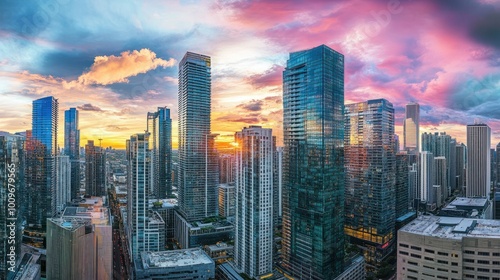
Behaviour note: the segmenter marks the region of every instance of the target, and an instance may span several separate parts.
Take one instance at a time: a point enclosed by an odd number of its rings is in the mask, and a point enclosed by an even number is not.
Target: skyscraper
[[[344,212],[344,163],[343,152],[344,130],[344,56],[323,44],[312,49],[291,53],[283,74],[284,139],[283,178],[283,265],[292,275],[301,279],[331,279],[342,272],[344,253],[344,234],[343,230]]]
[[[153,188],[152,193],[155,197],[160,199],[172,196],[172,137],[171,133],[172,129],[172,121],[170,117],[170,110],[166,107],[158,107],[157,112],[148,112],[147,119],[147,128],[150,135],[149,141],[152,152],[153,176]]]
[[[419,152],[419,116],[420,112],[418,103],[410,103],[406,105],[404,125],[404,149],[408,151],[412,151]]]
[[[396,218],[403,216],[409,212],[409,199],[410,195],[409,182],[410,182],[409,175],[409,165],[410,155],[405,152],[400,152],[396,154],[396,164],[395,199],[395,208]]]
[[[225,154],[224,155],[220,155],[219,160],[219,183],[222,184],[234,183],[235,171],[235,166],[234,162],[235,160],[233,155]]]
[[[448,185],[447,180],[447,162],[445,156],[434,157],[434,163],[433,174],[434,186],[440,186],[440,194],[434,197],[435,201],[437,207],[441,207],[442,204],[448,196],[448,189],[446,186]]]
[[[71,195],[71,162],[69,156],[65,155],[56,155],[57,167],[56,176],[57,180],[56,195],[56,209],[58,212],[64,209],[64,207],[69,201],[70,203],[72,198]]]
[[[32,129],[31,133],[27,133],[27,173],[28,203],[27,223],[45,232],[47,218],[51,218],[56,211],[56,162],[55,158],[57,154],[58,101],[54,97],[50,96],[33,101],[32,125]]]
[[[79,112],[75,108],[71,108],[65,111],[65,121],[64,144],[64,151],[67,156],[69,156],[71,164],[71,189],[70,198],[76,198],[78,192],[80,188],[80,161],[79,163],[80,155],[79,151],[80,149],[80,141],[79,118]]]
[[[106,195],[106,188],[105,184],[106,180],[105,165],[105,152],[101,147],[95,146],[93,140],[89,140],[85,146],[85,180],[86,184],[85,187],[87,195],[96,196],[102,196]]]
[[[455,165],[456,171],[456,188],[462,191],[465,184],[466,168],[465,170],[466,158],[466,147],[463,143],[456,145],[456,161]]]
[[[419,195],[420,200],[431,204],[434,199],[432,193],[432,188],[434,184],[433,174],[434,160],[434,156],[431,152],[424,151],[420,153],[420,197]]]
[[[485,124],[474,124],[470,125],[467,125],[467,164],[466,187],[466,197],[487,197],[489,200],[490,194],[490,157],[491,135],[490,127]]]
[[[456,176],[455,164],[456,158],[456,140],[451,137],[452,136],[446,134],[446,132],[437,132],[435,133],[423,133],[422,135],[421,150],[431,152],[434,157],[444,157],[446,160],[446,180],[447,186],[441,186],[443,191],[442,196],[443,200],[447,198],[450,190],[454,190],[456,187],[456,183],[451,184]]]
[[[274,166],[273,159],[276,148],[272,135],[272,130],[263,128],[259,126],[251,126],[235,134],[235,140],[238,144],[236,155],[236,205],[235,262],[238,268],[251,277],[255,278],[272,272],[273,264],[272,252],[273,248],[273,214]]]
[[[0,244],[0,279],[8,279],[9,268],[16,269],[16,256],[20,255],[22,235],[21,231],[22,227],[22,220],[25,204],[23,200],[23,189],[25,186],[25,179],[24,174],[25,170],[24,151],[24,140],[22,136],[0,133],[0,218],[0,234],[2,241]]]
[[[499,188],[500,186],[500,141],[496,146],[496,151],[497,159],[495,169],[496,167],[496,174],[497,174],[495,182],[496,182],[493,187],[495,188]]]
[[[353,243],[362,247],[365,251],[364,255],[367,263],[374,265],[380,264],[383,259],[394,249],[395,229],[395,204],[396,162],[394,146],[394,109],[392,104],[384,99],[379,99],[346,105],[345,120],[345,134],[344,149],[346,177],[345,196],[345,231]]]
[[[211,61],[209,56],[187,52],[179,64],[179,88],[178,97],[179,107],[178,111],[179,133],[179,172],[178,177],[179,210],[188,221],[193,221],[217,215],[217,188],[218,182],[217,163],[217,153],[214,146],[214,139],[216,135],[211,134]]]
[[[151,182],[151,167],[150,163],[151,159],[151,152],[148,145],[149,139],[149,134],[142,133],[133,135],[126,141],[127,159],[127,182],[128,186],[127,199],[127,212],[128,236],[131,256],[134,261],[139,257],[141,251],[145,251],[146,245],[146,225],[148,217],[148,209],[149,189]]]

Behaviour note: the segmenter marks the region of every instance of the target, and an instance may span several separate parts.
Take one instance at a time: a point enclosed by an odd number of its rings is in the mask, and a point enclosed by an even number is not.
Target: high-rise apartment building
[[[233,184],[220,184],[218,188],[219,190],[218,195],[218,199],[219,215],[227,218],[229,217],[234,218],[236,211],[236,200],[235,185]]]
[[[171,133],[172,129],[172,121],[170,117],[170,110],[166,107],[158,107],[157,112],[148,112],[147,119],[147,129],[150,134],[149,143],[152,153],[152,166],[153,174],[152,195],[157,198],[160,199],[172,196],[172,137]]]
[[[344,254],[344,163],[343,152],[344,130],[344,56],[323,44],[312,49],[291,53],[283,73],[284,141],[283,174],[283,266],[292,275],[301,279],[331,279],[342,273]]]
[[[433,186],[440,186],[440,193],[434,196],[435,202],[437,207],[441,207],[444,202],[448,197],[447,178],[447,162],[445,156],[441,156],[437,157],[434,157],[433,180]]]
[[[179,64],[179,87],[178,98],[179,106],[178,113],[179,131],[178,180],[179,210],[188,222],[217,215],[217,197],[218,175],[217,171],[218,159],[214,144],[215,135],[211,133],[211,61],[209,56],[187,52]]]
[[[418,103],[410,103],[406,105],[404,125],[404,150],[410,151],[419,152],[419,121],[420,109]]]
[[[105,155],[105,151],[99,146],[95,146],[93,140],[89,140],[85,146],[85,180],[86,184],[85,187],[87,195],[96,196],[102,196],[106,195],[106,188]]]
[[[466,152],[467,148],[462,142],[461,144],[457,144],[456,149],[456,161],[455,165],[456,171],[456,185],[457,189],[461,190],[465,187],[466,179],[465,180],[466,174],[466,170],[465,166],[467,162],[466,159]]]
[[[65,118],[64,145],[64,149],[65,155],[69,156],[71,164],[71,189],[70,198],[76,198],[78,193],[80,189],[80,152],[80,141],[79,118],[79,111],[75,108],[71,108],[65,111]]]
[[[495,183],[493,187],[495,188],[499,188],[500,186],[500,141],[496,146],[496,153],[497,157],[495,169],[496,169],[496,178]]]
[[[72,197],[71,196],[71,164],[70,157],[65,155],[59,155],[55,157],[57,162],[56,179],[57,182],[56,187],[56,209],[58,212],[63,210],[66,204],[71,201]]]
[[[219,156],[219,183],[221,184],[225,184],[234,183],[235,177],[235,159],[233,155],[225,154]]]
[[[22,236],[22,226],[25,204],[23,200],[24,194],[23,189],[25,185],[25,179],[24,174],[25,170],[24,147],[24,139],[22,136],[0,133],[0,216],[0,235],[2,238],[0,245],[0,279],[8,279],[9,269],[13,270],[17,269],[16,257],[20,256],[20,252]]]
[[[485,124],[474,124],[470,125],[467,125],[467,164],[466,187],[466,197],[490,197],[490,176],[491,172],[490,167],[490,157],[491,135],[490,127]]]
[[[419,197],[421,201],[425,201],[433,209],[432,204],[435,199],[433,196],[433,190],[434,180],[433,176],[434,174],[433,170],[434,166],[434,156],[431,152],[424,151],[420,153],[420,193]]]
[[[56,159],[58,144],[57,146],[58,108],[58,102],[54,97],[50,96],[39,99],[33,101],[32,124],[32,129],[30,133],[27,133],[26,154],[26,162],[27,166],[26,181],[28,191],[27,212],[27,222],[31,229],[40,229],[45,232],[47,218],[51,218],[56,212]]]
[[[147,227],[149,191],[151,182],[151,152],[149,148],[149,134],[145,133],[132,135],[126,143],[127,157],[127,182],[128,186],[127,197],[127,216],[129,248],[133,260],[135,260],[140,256],[140,252],[145,251],[147,241],[145,232]]]
[[[273,265],[272,253],[273,249],[273,215],[274,165],[273,161],[276,148],[271,129],[266,129],[259,126],[251,126],[235,134],[235,140],[238,144],[236,155],[236,206],[235,255],[236,266],[250,277],[254,278],[272,273]]]
[[[410,196],[409,181],[410,183],[409,175],[410,175],[409,171],[410,163],[409,165],[410,156],[407,152],[403,151],[396,154],[396,159],[395,198],[395,217],[397,218],[403,216],[409,212],[410,201],[409,200]]]
[[[438,132],[434,133],[423,133],[422,135],[421,150],[431,152],[434,157],[444,157],[446,160],[446,180],[447,186],[441,186],[443,194],[442,195],[443,199],[447,199],[449,191],[454,191],[456,188],[455,177],[456,179],[456,170],[455,166],[456,158],[456,140],[452,138],[444,132]]]
[[[344,149],[346,177],[345,196],[345,231],[353,243],[363,247],[366,262],[373,265],[378,264],[394,249],[395,227],[395,204],[396,162],[394,146],[394,109],[392,104],[384,99],[379,99],[346,105],[345,112],[345,134]]]

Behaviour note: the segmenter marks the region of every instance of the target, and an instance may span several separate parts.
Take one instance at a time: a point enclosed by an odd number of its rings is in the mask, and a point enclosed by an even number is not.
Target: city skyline
[[[186,50],[206,54],[212,58],[212,132],[219,134],[218,140],[220,148],[231,142],[235,132],[249,125],[259,125],[273,129],[279,146],[283,144],[282,121],[282,73],[289,52],[301,51],[324,43],[345,55],[345,104],[380,98],[385,98],[395,106],[395,132],[403,139],[404,106],[410,102],[420,103],[420,132],[445,131],[462,143],[466,143],[466,125],[481,122],[491,127],[493,146],[500,141],[500,115],[494,110],[500,103],[498,81],[500,61],[497,18],[498,6],[490,1],[459,1],[434,3],[429,1],[312,2],[307,8],[301,2],[201,2],[197,1],[129,3],[118,6],[108,3],[94,4],[54,0],[36,5],[6,1],[1,4],[0,53],[0,125],[4,131],[17,132],[31,128],[31,104],[33,100],[52,95],[59,101],[59,124],[63,123],[63,111],[73,107],[80,111],[81,147],[89,140],[103,139],[103,146],[122,148],[130,135],[144,130],[147,113],[162,105],[172,110],[172,146],[177,149],[177,79],[178,63]],[[58,143],[62,146],[64,134],[60,126]],[[77,12],[79,24],[72,24]],[[207,12],[217,16],[206,17]]]

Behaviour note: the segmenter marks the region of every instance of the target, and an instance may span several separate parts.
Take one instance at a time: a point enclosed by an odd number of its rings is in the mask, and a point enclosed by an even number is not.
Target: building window
[[[444,264],[448,264],[448,261],[438,260],[438,263]]]
[[[486,260],[478,260],[477,263],[482,264],[490,264],[490,262]]]
[[[478,252],[478,255],[485,256],[489,256],[490,255],[489,252]]]
[[[448,256],[448,253],[442,252],[438,252],[438,255],[447,256]]]
[[[409,245],[401,243],[399,245],[402,247],[409,248]]]
[[[434,254],[436,252],[434,250],[426,249],[425,248],[425,252]]]
[[[434,261],[434,259],[429,257],[425,257],[424,256],[425,260]]]
[[[475,254],[475,252],[474,251],[466,250],[463,252],[466,254]]]

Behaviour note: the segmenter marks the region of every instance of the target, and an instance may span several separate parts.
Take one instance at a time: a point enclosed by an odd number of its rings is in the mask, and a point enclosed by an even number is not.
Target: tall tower
[[[408,151],[412,151],[419,152],[419,116],[420,112],[418,103],[410,103],[406,105],[404,125],[404,149]]]
[[[333,279],[342,272],[344,255],[344,234],[343,230],[344,214],[344,163],[343,152],[344,130],[344,56],[323,44],[312,49],[291,53],[283,74],[284,137],[283,180],[283,265],[292,275],[300,279]]]
[[[170,117],[170,110],[166,107],[158,107],[157,112],[148,112],[147,119],[147,128],[150,135],[149,142],[153,155],[152,154],[153,174],[153,188],[152,193],[156,198],[160,199],[172,196],[172,133],[172,121]]]
[[[127,175],[128,193],[127,212],[128,234],[129,246],[131,247],[132,257],[134,261],[140,256],[140,252],[146,250],[146,232],[148,212],[149,189],[151,182],[150,171],[151,152],[148,145],[149,139],[149,134],[142,133],[133,135],[126,141],[126,149],[128,165],[127,166]]]
[[[211,61],[209,56],[187,52],[181,61],[179,67],[179,88],[178,97],[179,107],[178,111],[179,133],[179,170],[178,174],[179,210],[188,221],[193,221],[217,215],[217,188],[218,182],[217,163],[217,155],[214,145],[215,134],[211,134]]]
[[[384,99],[379,99],[346,105],[345,120],[345,140],[344,144],[346,175],[345,198],[345,232],[355,244],[361,244],[365,251],[366,262],[373,265],[380,264],[383,258],[389,254],[394,248],[395,230],[395,206],[396,162],[394,146],[394,109],[392,104]]]
[[[56,211],[56,167],[57,143],[58,119],[58,102],[54,97],[50,96],[33,101],[32,124],[31,136],[27,132],[27,171],[28,205],[27,222],[35,227],[45,232],[46,226],[46,219],[51,218]]]
[[[490,164],[491,128],[485,124],[473,124],[471,125],[467,125],[467,163],[466,186],[466,197],[484,197],[489,199],[490,195],[490,177],[491,175]]]
[[[420,195],[419,197],[421,201],[432,202],[434,199],[432,195],[432,188],[434,184],[433,174],[434,159],[434,155],[430,152],[424,151],[420,153]]]
[[[235,140],[238,144],[236,155],[236,200],[237,204],[236,211],[235,250],[235,261],[238,268],[251,277],[255,278],[272,272],[273,262],[272,254],[273,246],[273,188],[274,182],[273,177],[274,169],[273,162],[275,147],[271,129],[266,129],[259,126],[251,126],[235,134]]]
[[[75,108],[71,108],[65,111],[65,120],[64,143],[64,149],[65,155],[69,156],[71,167],[71,187],[70,198],[76,198],[78,192],[80,188],[80,165],[79,161],[80,157],[80,141],[79,118],[79,111]]]
[[[93,140],[89,140],[85,146],[85,163],[86,167],[85,170],[86,194],[93,196],[102,196],[106,195],[105,182],[105,153],[101,147],[95,146]]]

